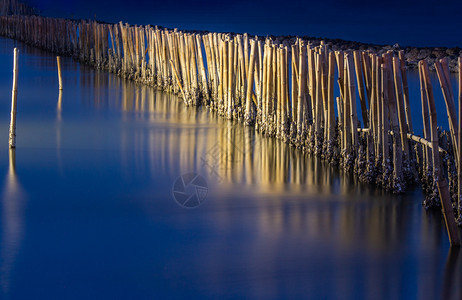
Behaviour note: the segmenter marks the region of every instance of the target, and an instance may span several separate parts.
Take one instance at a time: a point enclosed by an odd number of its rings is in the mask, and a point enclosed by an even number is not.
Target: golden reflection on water
[[[2,237],[0,245],[0,284],[3,294],[8,294],[11,283],[11,274],[14,268],[14,265],[19,252],[20,247],[23,236],[23,219],[24,193],[16,175],[16,164],[15,149],[9,149],[9,167],[4,188],[4,192],[2,196],[2,215],[1,219],[2,227]]]
[[[192,171],[199,173],[205,177],[210,185],[217,186],[211,196],[217,197],[213,203],[224,216],[213,221],[217,228],[226,228],[232,220],[232,210],[226,210],[230,195],[243,199],[247,197],[253,198],[247,205],[251,208],[258,207],[253,230],[259,233],[254,238],[255,247],[260,247],[259,242],[271,240],[274,245],[269,245],[265,251],[271,251],[288,236],[300,236],[320,244],[331,243],[341,251],[355,251],[366,248],[377,256],[386,256],[412,240],[411,247],[419,248],[440,247],[443,229],[431,222],[438,222],[438,217],[420,213],[421,217],[416,216],[415,199],[421,197],[420,193],[412,191],[408,195],[394,196],[372,186],[359,183],[355,176],[349,175],[278,140],[261,136],[254,128],[223,119],[204,107],[186,107],[176,96],[130,82],[104,72],[93,71],[81,76],[81,85],[90,86],[84,99],[92,103],[96,109],[104,108],[121,111],[123,122],[129,125],[121,127],[120,141],[122,166],[126,166],[127,174],[132,171],[154,178],[160,173],[173,177]],[[400,286],[400,278],[389,279],[374,267],[366,270],[364,294],[369,297],[377,297],[377,291],[384,290],[384,281],[389,286]],[[431,290],[433,295],[440,290],[435,275],[441,273],[441,263],[435,259],[436,264],[416,267],[423,270],[410,270],[418,277],[429,271],[434,275],[418,279],[418,291]],[[460,276],[462,267],[454,271],[448,262],[445,269],[445,287]],[[349,280],[338,280],[336,288],[340,295],[352,288]],[[399,295],[399,289],[391,288],[385,295],[393,297]],[[420,236],[412,236],[416,232],[420,232]]]
[[[407,232],[406,214],[411,213],[410,206],[403,203],[402,196],[393,196],[371,186],[359,183],[354,176],[342,173],[339,169],[300,151],[278,140],[261,136],[253,127],[247,127],[232,121],[227,121],[205,108],[186,107],[176,96],[128,81],[104,72],[93,71],[81,76],[81,85],[91,85],[92,95],[85,95],[85,102],[91,97],[96,108],[119,109],[122,113],[122,120],[129,125],[121,127],[121,162],[125,169],[154,178],[160,172],[174,178],[184,173],[194,171],[204,176],[211,185],[217,186],[212,195],[226,197],[230,195],[263,198],[258,203],[261,210],[258,220],[261,234],[266,235],[289,232],[308,235],[319,238],[334,237],[341,243],[352,247],[367,246],[376,249],[390,249],[405,241]],[[434,235],[441,234],[435,230]]]

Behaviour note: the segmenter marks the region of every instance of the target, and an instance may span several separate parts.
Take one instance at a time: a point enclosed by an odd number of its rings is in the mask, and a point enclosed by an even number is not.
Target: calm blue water
[[[13,41],[0,38],[0,137],[4,137],[0,147],[0,299],[72,299],[253,298],[432,299],[460,299],[462,260],[458,252],[449,253],[449,243],[440,213],[427,212],[421,207],[422,195],[419,188],[409,190],[405,195],[395,196],[359,183],[354,179],[279,142],[261,137],[252,130],[221,119],[204,109],[186,108],[177,98],[120,79],[110,74],[94,71],[63,57],[64,90],[60,101],[54,57],[20,44],[19,84],[17,126],[17,150],[9,153],[8,138]],[[192,171],[204,178],[207,194],[202,206],[187,210],[175,201],[172,190],[177,177]]]

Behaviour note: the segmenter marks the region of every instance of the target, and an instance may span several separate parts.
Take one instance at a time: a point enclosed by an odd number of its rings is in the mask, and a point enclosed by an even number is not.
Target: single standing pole
[[[18,66],[18,50],[16,47],[14,50],[14,57],[13,76],[12,97],[11,114],[11,118],[9,136],[9,147],[11,148],[15,148],[16,138],[16,114],[17,92],[17,88]]]
[[[57,56],[57,62],[58,72],[59,86],[59,90],[63,90],[62,81],[62,74],[61,69],[60,56]]]

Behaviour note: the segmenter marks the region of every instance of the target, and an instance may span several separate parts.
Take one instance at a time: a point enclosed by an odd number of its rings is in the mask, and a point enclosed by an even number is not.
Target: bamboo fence
[[[104,24],[93,21],[80,21],[32,16],[1,16],[0,21],[0,35],[27,43],[62,56],[70,56],[83,63],[115,73],[120,76],[176,94],[188,105],[205,105],[225,118],[238,120],[253,126],[264,135],[275,137],[340,166],[349,172],[353,172],[364,182],[373,183],[396,193],[404,192],[408,186],[420,181],[426,194],[425,205],[442,207],[451,243],[455,245],[460,244],[456,223],[462,221],[462,189],[458,182],[462,172],[460,137],[461,133],[461,117],[462,79],[459,77],[459,120],[457,120],[453,90],[450,83],[448,62],[443,59],[435,63],[448,114],[450,132],[440,130],[437,125],[434,98],[426,61],[419,62],[423,127],[423,138],[414,134],[410,110],[409,91],[403,52],[389,52],[380,55],[366,51],[333,51],[323,42],[317,44],[297,38],[292,44],[238,34],[184,32],[176,29],[172,30],[149,26],[131,26],[127,24]],[[334,94],[334,85],[338,85],[339,95]]]

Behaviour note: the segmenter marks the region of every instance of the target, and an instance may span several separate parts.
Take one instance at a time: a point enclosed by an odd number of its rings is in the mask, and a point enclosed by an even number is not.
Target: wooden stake
[[[405,66],[405,61],[404,52],[402,49],[399,53],[400,65],[401,75],[403,83],[403,92],[405,109],[408,128],[408,132],[413,133],[412,119],[411,116],[410,108],[409,95],[408,84]]]
[[[444,217],[451,245],[452,246],[460,246],[460,241],[459,234],[457,226],[455,222],[454,214],[451,202],[451,199],[447,182],[440,170],[440,160],[438,148],[438,132],[437,125],[436,110],[431,83],[429,75],[428,66],[425,60],[421,61],[421,66],[425,82],[425,88],[429,107],[431,124],[431,139],[433,151],[432,150],[433,162],[434,180],[436,181],[439,193]]]
[[[421,92],[422,115],[424,139],[428,141],[430,140],[430,128],[429,121],[428,104],[427,95],[425,89],[425,81],[421,66],[419,66],[419,76]],[[426,172],[431,168],[432,160],[432,156],[431,152],[432,150],[427,147],[423,147],[424,154],[424,163],[423,167],[424,171],[423,177],[425,178],[427,176]]]
[[[330,146],[332,143],[334,138],[335,128],[335,123],[334,100],[334,85],[335,59],[334,52],[330,52],[328,55],[328,98],[327,96],[328,103],[328,107],[327,114],[328,112],[327,122],[328,126],[327,127],[328,132],[327,137],[327,142]]]
[[[299,66],[298,69],[299,77],[298,84],[299,82],[298,91],[298,105],[296,106],[297,110],[297,132],[300,137],[303,133],[304,127],[304,121],[303,116],[306,109],[305,100],[304,98],[306,93],[307,71],[307,57],[306,48],[303,40],[300,40]]]
[[[366,95],[364,91],[364,84],[362,68],[362,64],[360,52],[357,50],[355,51],[354,52],[354,61],[356,77],[358,83],[358,87],[360,99],[361,110],[363,121],[364,126],[366,129],[369,125],[368,119],[368,115],[366,103],[367,102],[366,97]]]
[[[181,82],[177,72],[174,66],[174,64],[172,60],[170,60],[170,62],[172,66],[172,68],[174,72],[174,74],[177,80],[177,83],[180,89],[183,96],[183,99],[186,104],[187,101],[186,96],[184,90],[183,90]]]
[[[17,96],[17,89],[18,67],[18,56],[19,50],[16,48],[14,48],[14,55],[13,78],[12,95],[11,114],[11,118],[9,134],[9,147],[11,148],[15,148],[16,142],[16,118]]]
[[[453,93],[450,83],[449,75],[449,71],[445,72],[442,65],[439,61],[435,61],[435,66],[446,106],[449,123],[450,127],[451,135],[454,147],[454,151],[456,162],[458,161],[457,152],[458,145],[457,141],[458,133],[458,129],[456,117],[456,112]]]
[[[403,98],[403,91],[401,83],[402,82],[401,77],[401,73],[399,69],[399,59],[395,57],[393,59],[393,68],[397,105],[399,121],[400,130],[401,134],[401,141],[404,153],[407,159],[409,154],[409,149],[407,137],[407,124],[406,124],[404,107]]]
[[[247,72],[246,71],[247,77],[247,86],[245,116],[245,120],[247,124],[252,124],[254,121],[253,115],[251,110],[252,106],[252,100],[251,98],[253,89],[254,71],[255,60],[256,42],[253,40],[251,40],[250,61],[248,67],[249,68]]]
[[[57,64],[58,72],[59,86],[59,90],[63,90],[62,79],[61,64],[60,60],[60,56],[57,56]]]
[[[358,124],[357,114],[356,97],[356,87],[354,83],[354,72],[353,68],[354,64],[353,57],[349,52],[346,57],[347,61],[347,66],[348,70],[347,77],[348,75],[349,91],[350,109],[351,119],[350,117],[351,124],[352,142],[355,147],[357,147],[359,142],[358,137],[358,130],[357,132]]]

